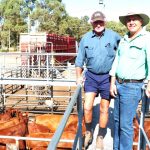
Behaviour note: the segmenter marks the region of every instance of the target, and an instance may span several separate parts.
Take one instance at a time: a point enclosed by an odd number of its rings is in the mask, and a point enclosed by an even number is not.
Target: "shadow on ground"
[[[106,133],[104,139],[104,150],[112,150],[113,148],[113,137],[114,129],[113,131],[114,127],[114,121],[113,116],[114,108],[113,103],[114,105],[114,100],[111,100],[110,106],[109,109],[109,119],[108,121]],[[98,126],[99,120],[99,111],[100,113],[99,108],[100,110],[99,105],[99,103],[96,103],[93,107],[93,118],[92,125],[94,133],[92,134],[94,135],[92,144],[89,146],[88,150],[94,150],[96,145],[96,139],[98,131],[99,125]]]

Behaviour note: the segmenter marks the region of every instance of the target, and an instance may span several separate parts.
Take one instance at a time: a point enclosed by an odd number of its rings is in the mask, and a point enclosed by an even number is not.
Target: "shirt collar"
[[[91,35],[92,38],[96,37],[100,37],[104,36],[104,34],[106,30],[105,28],[100,36],[99,36],[96,34],[94,30],[92,30],[92,37]]]
[[[144,29],[143,29],[140,31],[139,32],[134,39],[140,36],[141,36],[145,35],[147,31]],[[129,31],[126,35],[125,33],[124,39],[128,40],[129,39],[128,35],[129,37]]]

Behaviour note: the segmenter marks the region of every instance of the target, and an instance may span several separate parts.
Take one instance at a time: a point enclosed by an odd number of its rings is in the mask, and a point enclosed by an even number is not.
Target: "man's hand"
[[[76,79],[76,84],[81,84],[82,85],[84,81],[83,77],[82,76]]]
[[[110,94],[112,97],[116,97],[117,93],[117,88],[115,84],[111,84],[110,89]]]
[[[149,79],[146,90],[145,92],[147,97],[150,98],[150,81]]]
[[[83,69],[79,67],[76,67],[76,84],[81,84],[82,85],[84,80],[83,79]]]
[[[115,83],[116,79],[116,78],[112,76],[111,78],[110,89],[110,94],[112,97],[116,97],[117,93],[117,88]]]

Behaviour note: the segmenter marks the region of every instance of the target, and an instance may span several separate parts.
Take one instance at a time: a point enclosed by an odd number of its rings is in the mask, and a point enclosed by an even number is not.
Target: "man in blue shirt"
[[[145,14],[132,12],[124,16],[120,16],[119,18],[122,24],[126,26],[129,32],[122,38],[117,49],[117,53],[110,72],[111,78],[111,82],[110,93],[114,98],[115,96],[114,111],[115,130],[114,139],[114,150],[132,150],[133,140],[133,119],[135,115],[138,104],[142,97],[142,92],[143,80],[146,79],[148,80],[148,83],[146,91],[146,95],[150,98],[150,43],[149,45],[150,39],[150,33],[144,30],[143,26],[147,25],[149,21],[149,17]]]
[[[102,150],[104,147],[103,143],[104,133],[105,133],[108,120],[108,112],[110,101],[110,92],[109,94],[110,86],[110,79],[109,72],[111,68],[115,55],[118,44],[120,40],[120,36],[115,32],[111,30],[105,28],[106,20],[105,16],[102,12],[98,11],[94,12],[91,18],[91,22],[93,29],[93,30],[86,33],[82,38],[80,42],[77,57],[75,62],[76,70],[76,80],[77,84],[82,84],[83,80],[84,80],[82,75],[84,63],[85,65],[87,70],[85,74],[84,91],[85,91],[84,114],[86,129],[86,131],[84,145],[86,149],[91,142],[92,140],[92,126],[91,128],[92,120],[92,112],[94,100],[96,96],[100,93],[101,98],[100,105],[99,131],[98,134],[96,147]]]

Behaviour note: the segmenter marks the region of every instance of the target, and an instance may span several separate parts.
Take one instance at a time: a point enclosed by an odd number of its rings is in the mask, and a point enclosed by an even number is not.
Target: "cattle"
[[[13,117],[8,121],[6,121],[0,124],[0,135],[15,136],[25,136],[28,132],[27,127],[28,117],[26,113],[22,113],[19,111],[15,111],[15,115],[14,115],[15,117],[10,116]],[[16,143],[15,139],[10,139],[0,138],[0,148],[2,149],[3,147],[7,147],[7,149],[11,149],[8,147],[12,147],[11,148],[16,146],[15,143]],[[25,146],[25,141],[19,141],[19,148],[20,150],[24,150],[26,145]]]
[[[13,117],[14,117],[15,113],[16,113],[16,109],[8,108],[3,112],[5,113],[1,113],[0,116],[0,123],[2,123],[6,121],[7,121]]]
[[[28,117],[28,113],[22,113],[21,111],[17,110],[18,111],[15,110],[11,116],[11,117],[7,122],[6,120],[0,123],[0,135],[15,136],[25,137],[25,136],[29,137],[42,138],[52,138],[63,116],[64,115],[56,114],[47,114],[39,115],[35,116],[35,121],[31,122],[29,122]],[[70,115],[70,116],[67,122],[63,133],[61,137],[61,139],[71,140],[73,141],[75,138],[77,132],[78,122],[78,116],[76,115]],[[41,150],[46,150],[49,143],[49,141],[34,141],[26,140],[28,141],[19,140],[19,150],[29,149],[36,150],[40,149]],[[12,149],[14,149],[12,147],[16,147],[16,143],[15,139],[8,139],[0,138],[0,150],[6,149],[6,147]],[[71,149],[73,145],[73,142],[60,142],[58,144],[58,148],[62,149],[60,150],[67,149]],[[82,123],[83,129],[83,135],[85,131],[84,119]]]
[[[25,122],[20,122],[20,123],[14,126],[4,129],[0,130],[0,135],[15,136],[25,136],[27,132],[27,126]],[[0,143],[3,144],[14,143],[17,142],[13,139],[8,139],[0,138]],[[21,150],[25,149],[25,142],[23,141],[19,141],[19,149],[23,149]]]
[[[0,150],[6,150],[6,145],[4,144],[0,144]]]
[[[27,140],[26,143],[28,148],[41,147],[48,147],[49,142],[47,141],[35,141]],[[28,136],[30,137],[43,138],[49,138],[51,139],[53,137],[54,133],[32,133]],[[75,138],[75,134],[72,132],[66,131],[65,133],[64,131],[61,137],[61,139],[65,139],[74,140]],[[66,149],[68,148],[72,148],[73,144],[72,142],[59,142],[57,146],[57,147],[66,148]]]
[[[50,129],[49,128],[45,126],[40,124],[36,124],[35,122],[32,122],[28,123],[28,129],[29,135],[32,133],[39,133],[40,132],[45,133],[49,133],[50,131]]]
[[[46,114],[42,115],[39,115],[35,117],[35,121],[37,124],[41,124],[48,127],[50,130],[50,132],[54,133],[56,130],[63,116],[64,115],[54,114]],[[75,133],[77,132],[78,120],[78,116],[76,115],[70,115],[70,116],[65,127],[64,131],[73,131],[71,132]],[[85,130],[84,119],[82,124],[83,128],[83,132],[85,132]]]
[[[134,118],[133,122],[134,132],[133,141],[137,143],[138,143],[139,137],[139,124],[136,118]],[[150,140],[150,119],[145,119],[144,124],[144,130],[149,140]],[[133,145],[133,150],[137,150],[137,145]],[[148,146],[146,146],[146,150],[149,150]]]
[[[56,114],[45,114],[43,115],[39,115],[35,116],[35,123],[32,123],[28,125],[32,127],[28,127],[31,128],[35,128],[35,130],[33,129],[29,129],[29,137],[47,138],[52,138],[63,116],[64,115]],[[66,124],[65,128],[61,137],[61,139],[75,140],[74,139],[75,137],[77,132],[78,122],[78,116],[76,115],[70,115],[70,116]],[[49,143],[50,142],[40,141],[33,141],[27,140],[27,147],[30,148],[39,149],[42,147],[43,149],[47,147]],[[71,142],[59,142],[57,146],[57,148],[59,148],[64,149],[62,148],[68,149],[66,148],[71,149],[73,145],[73,143]],[[84,120],[82,124],[83,128],[83,135],[85,131],[85,129]],[[47,129],[48,127],[49,131],[50,132],[46,132]],[[47,128],[45,128],[46,126]],[[40,126],[41,125],[43,126]]]
[[[47,147],[35,147],[33,148],[31,149],[33,150],[47,150]]]
[[[10,120],[0,123],[0,130],[7,128],[8,128],[15,125],[19,123],[19,119],[16,117],[12,118]]]

